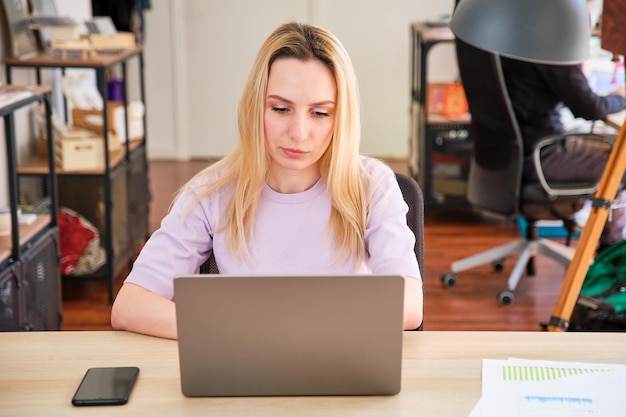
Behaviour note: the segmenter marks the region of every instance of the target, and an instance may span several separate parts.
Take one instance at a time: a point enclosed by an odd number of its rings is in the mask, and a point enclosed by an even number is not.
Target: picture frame
[[[117,34],[117,30],[112,20],[109,16],[94,16],[91,21],[84,22],[90,34],[98,34],[110,36],[113,36]]]
[[[1,0],[2,7],[6,29],[9,46],[9,50],[12,57],[20,59],[26,58],[37,54],[39,50],[36,39],[30,27],[30,20],[23,0]]]
[[[31,16],[35,16],[52,17],[57,16],[57,9],[55,0],[28,0],[30,8],[30,12]],[[45,27],[40,27],[33,31],[34,32],[39,49],[43,52],[49,50],[51,45],[51,32],[49,28]]]

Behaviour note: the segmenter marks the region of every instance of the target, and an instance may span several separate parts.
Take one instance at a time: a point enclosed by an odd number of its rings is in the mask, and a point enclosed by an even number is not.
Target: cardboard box
[[[439,193],[448,196],[466,197],[467,181],[462,179],[446,178],[433,178],[432,183],[433,193]]]
[[[37,156],[40,158],[44,159],[48,157],[47,139],[44,137],[38,137],[36,140],[36,146]]]
[[[104,148],[102,138],[97,136],[91,131],[79,129],[70,131],[64,136],[55,141],[55,160],[57,166],[65,171],[104,169]]]

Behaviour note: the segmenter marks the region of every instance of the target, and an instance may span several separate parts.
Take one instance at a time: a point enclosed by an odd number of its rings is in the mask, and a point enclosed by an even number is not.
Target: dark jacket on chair
[[[501,57],[502,69],[510,99],[524,140],[524,151],[526,155],[532,152],[535,143],[541,138],[563,132],[563,126],[560,114],[560,108],[564,105],[570,109],[575,117],[579,117],[589,120],[602,120],[609,114],[618,112],[625,108],[626,102],[625,98],[619,95],[599,96],[593,92],[582,70],[580,65],[550,65],[527,62]]]

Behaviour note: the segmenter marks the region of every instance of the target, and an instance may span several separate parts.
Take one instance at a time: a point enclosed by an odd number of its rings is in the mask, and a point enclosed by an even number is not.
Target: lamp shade
[[[589,40],[591,35],[590,18],[585,0],[460,0],[451,18],[450,27],[455,36],[475,47],[509,57],[534,62],[552,64],[577,64],[586,60],[589,52]]]

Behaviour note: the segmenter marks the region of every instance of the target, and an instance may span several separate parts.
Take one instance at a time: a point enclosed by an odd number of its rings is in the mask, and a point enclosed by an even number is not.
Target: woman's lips
[[[285,153],[287,157],[294,159],[298,159],[303,157],[308,152],[297,149],[287,148],[283,148],[283,152]]]

